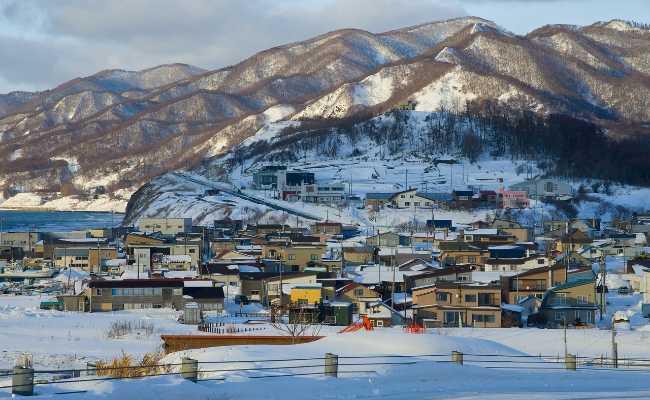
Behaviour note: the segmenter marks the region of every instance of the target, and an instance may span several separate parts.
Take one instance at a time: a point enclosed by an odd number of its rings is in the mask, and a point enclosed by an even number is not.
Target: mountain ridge
[[[492,22],[475,16],[421,24],[376,34],[357,29],[343,29],[261,51],[239,63],[211,71],[181,63],[167,64],[138,71],[106,70],[64,83],[45,92],[0,95],[0,186],[6,197],[21,191],[45,193],[55,197],[65,192],[83,196],[98,191],[128,195],[149,179],[179,168],[191,169],[228,150],[269,124],[268,112],[283,110],[281,120],[298,125],[310,119],[370,118],[414,99],[418,110],[429,112],[441,107],[462,108],[467,101],[491,100],[544,113],[562,113],[592,121],[604,127],[612,135],[646,134],[650,129],[650,55],[650,37],[643,25],[613,20],[586,26],[546,25],[523,35],[515,35]]]

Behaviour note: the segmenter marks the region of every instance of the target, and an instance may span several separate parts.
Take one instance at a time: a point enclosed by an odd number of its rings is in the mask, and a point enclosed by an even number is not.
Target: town
[[[361,323],[365,329],[399,326],[411,329],[454,327],[495,328],[578,328],[630,324],[627,311],[612,313],[608,308],[608,295],[642,293],[642,315],[650,316],[650,301],[645,289],[650,280],[650,259],[647,235],[650,231],[650,216],[639,214],[603,227],[599,218],[543,221],[542,226],[528,226],[502,216],[505,210],[530,208],[530,202],[570,200],[576,193],[570,185],[554,179],[534,179],[500,190],[455,190],[450,193],[425,193],[414,188],[392,193],[366,193],[364,198],[349,194],[342,185],[316,183],[315,174],[274,165],[261,168],[253,174],[253,187],[290,203],[298,201],[332,205],[352,201],[357,206],[379,214],[411,209],[430,210],[432,218],[396,227],[349,225],[329,219],[291,226],[287,223],[250,223],[228,219],[214,220],[210,226],[193,226],[191,218],[142,218],[134,225],[66,232],[0,232],[2,294],[47,294],[40,307],[75,312],[100,312],[154,308],[171,308],[186,312],[185,324],[204,325],[215,312],[225,314],[228,301],[241,309],[255,305],[255,314],[267,316],[269,321],[284,318],[345,327]],[[464,210],[482,207],[502,212],[464,225],[450,219],[433,219],[438,210]]]

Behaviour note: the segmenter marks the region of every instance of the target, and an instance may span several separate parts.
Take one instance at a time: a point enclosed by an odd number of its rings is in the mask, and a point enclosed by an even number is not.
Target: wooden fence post
[[[572,354],[567,354],[565,357],[565,369],[575,371],[577,367],[577,360],[576,355]]]
[[[13,370],[12,383],[12,394],[24,396],[33,396],[34,369],[29,367],[15,366]]]
[[[326,353],[325,355],[324,372],[325,376],[334,377],[335,379],[338,375],[338,355],[330,353]]]
[[[198,378],[198,360],[193,359],[188,357],[183,357],[182,359],[181,372],[181,376],[185,379],[189,380],[193,382],[196,382]]]
[[[458,351],[452,351],[452,355],[451,356],[452,358],[452,362],[458,365],[463,365],[463,353]]]

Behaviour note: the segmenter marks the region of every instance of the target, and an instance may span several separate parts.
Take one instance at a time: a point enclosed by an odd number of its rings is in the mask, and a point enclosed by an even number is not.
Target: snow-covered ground
[[[116,193],[116,197],[111,197],[107,195],[100,195],[96,198],[82,199],[77,196],[65,196],[52,199],[48,199],[34,193],[27,192],[18,194],[3,201],[0,198],[0,209],[22,210],[20,209],[62,211],[79,211],[124,212],[130,196],[132,192],[123,190]]]
[[[535,369],[525,362],[542,361],[538,358],[527,358],[518,363],[476,363],[480,358],[468,354],[523,355],[520,351],[491,339],[435,334],[407,334],[395,328],[333,335],[316,342],[292,346],[241,346],[194,350],[169,355],[164,362],[179,363],[181,356],[190,356],[204,363],[199,366],[203,371],[198,379],[214,379],[192,383],[175,376],[154,377],[145,379],[36,386],[37,398],[74,399],[78,398],[129,399],[153,398],[162,399],[193,398],[198,399],[229,398],[246,399],[359,399],[370,398],[393,399],[522,399],[585,399],[648,398],[650,394],[646,380],[647,372],[600,370],[588,368],[574,372],[563,371],[563,364],[534,364]],[[319,375],[288,377],[280,375],[295,373],[322,373],[322,358],[327,351],[340,355],[340,376],[336,381]],[[537,334],[517,340],[522,347],[534,347],[539,335],[550,332],[545,330],[529,330]],[[448,355],[454,350],[465,352],[465,366],[450,365]],[[243,362],[249,360],[279,360],[301,358],[308,360],[284,362],[259,361]],[[413,355],[413,358],[381,358],[389,355]],[[560,340],[554,336],[541,344],[547,346]],[[522,330],[500,330],[511,337]],[[260,367],[278,369],[255,371],[240,370]],[[11,396],[5,388],[0,391],[0,398]],[[53,394],[64,391],[87,391],[73,394]],[[370,356],[375,358],[344,358],[351,356]],[[255,379],[256,376],[278,376],[274,378]],[[425,357],[426,354],[442,355],[438,357]],[[393,364],[378,365],[383,362]]]

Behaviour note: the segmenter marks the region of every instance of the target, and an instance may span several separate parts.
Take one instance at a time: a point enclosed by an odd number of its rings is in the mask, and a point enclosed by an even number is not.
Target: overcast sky
[[[514,32],[522,34],[545,24],[554,23],[590,24],[596,21],[618,18],[650,23],[650,0],[477,0],[163,0],[0,0],[0,93],[16,90],[43,90],[79,76],[86,76],[106,68],[141,69],[165,63],[182,62],[209,69],[218,68],[238,62],[257,51],[288,42],[300,40],[335,29],[353,27],[378,32],[425,22],[467,15],[474,15],[489,19]]]

